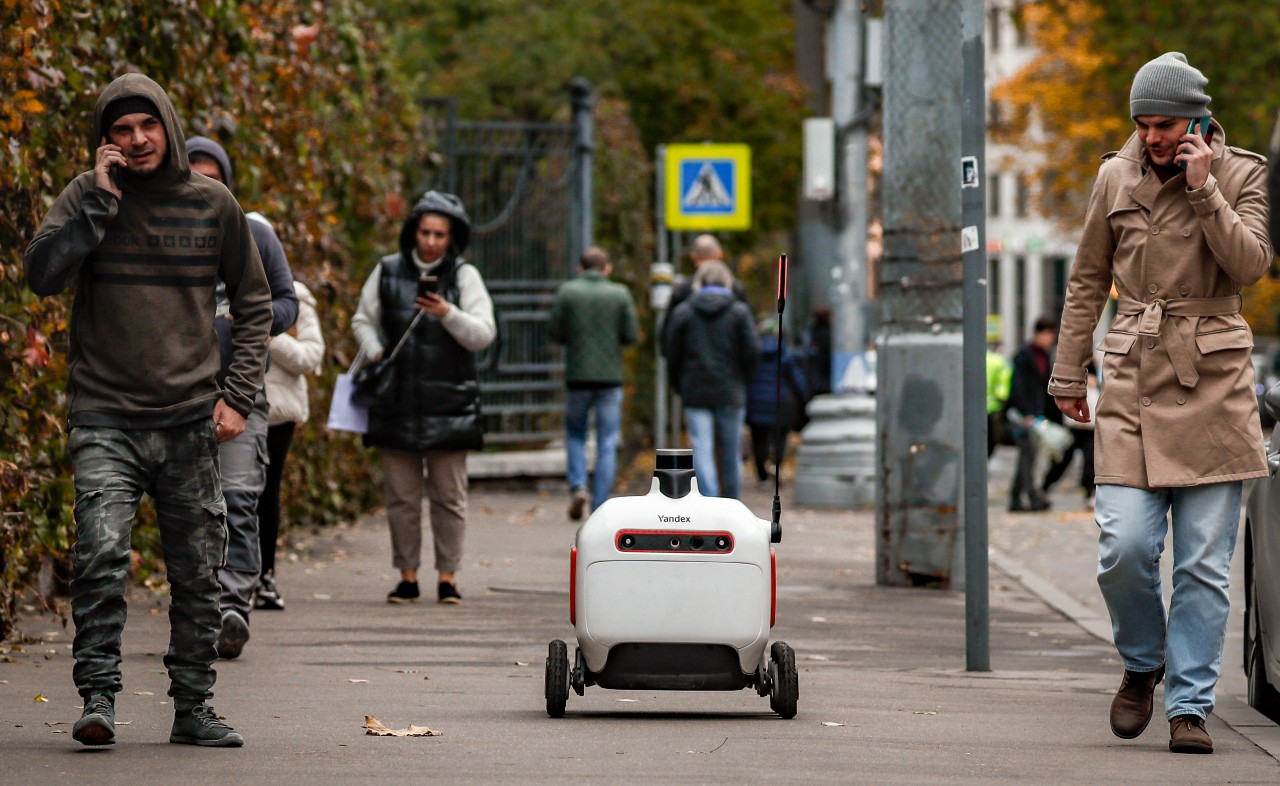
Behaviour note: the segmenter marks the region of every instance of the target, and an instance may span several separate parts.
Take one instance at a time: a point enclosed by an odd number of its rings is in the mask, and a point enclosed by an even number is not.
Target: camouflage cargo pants
[[[142,493],[150,495],[155,503],[167,576],[171,586],[169,648],[164,660],[171,682],[170,692],[177,708],[204,701],[212,696],[216,639],[220,628],[216,571],[225,562],[227,543],[226,509],[219,482],[218,447],[211,418],[164,429],[122,429],[78,426],[70,432],[70,448],[74,471],[77,542],[73,551],[72,609],[75,626],[73,679],[81,696],[122,689],[120,644],[126,617],[125,594],[131,559],[131,529]]]

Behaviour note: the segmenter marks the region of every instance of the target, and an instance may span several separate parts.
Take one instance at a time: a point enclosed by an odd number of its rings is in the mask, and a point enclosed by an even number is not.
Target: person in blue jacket
[[[238,658],[249,638],[249,619],[261,573],[258,501],[267,481],[267,441],[269,404],[264,388],[259,390],[241,438],[219,445],[220,476],[227,507],[228,545],[225,565],[219,569],[221,625],[216,647],[220,659]],[[271,292],[272,315],[271,336],[277,336],[294,326],[300,307],[294,289],[292,272],[278,237],[269,221],[257,211],[246,214],[249,229],[260,255]],[[203,136],[192,136],[185,141],[191,170],[219,182],[234,192],[234,174],[228,153],[217,141]],[[220,281],[216,285],[217,311],[214,323],[222,349],[222,367],[217,376],[220,384],[231,364],[231,321],[228,317],[226,285]]]
[[[784,342],[781,347],[781,407],[777,405],[779,354],[779,341],[777,321],[767,317],[759,323],[757,332],[760,360],[747,388],[747,407],[746,420],[751,434],[752,450],[757,479],[762,482],[768,479],[767,463],[772,459],[779,466],[785,458],[786,444],[790,434],[801,420],[805,404],[810,399],[809,383],[799,361]],[[776,429],[780,421],[782,432],[774,450]]]

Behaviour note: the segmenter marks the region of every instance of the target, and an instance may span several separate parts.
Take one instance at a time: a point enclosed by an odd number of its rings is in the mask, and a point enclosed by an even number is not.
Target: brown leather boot
[[[1205,727],[1205,721],[1197,716],[1188,714],[1175,717],[1170,722],[1170,738],[1169,747],[1170,751],[1178,753],[1205,754],[1211,754],[1213,750],[1212,740]]]
[[[1162,681],[1166,669],[1162,664],[1157,670],[1150,672],[1136,672],[1126,669],[1120,686],[1112,702],[1110,713],[1110,723],[1113,733],[1120,738],[1129,739],[1136,738],[1145,730],[1152,716],[1154,688]]]

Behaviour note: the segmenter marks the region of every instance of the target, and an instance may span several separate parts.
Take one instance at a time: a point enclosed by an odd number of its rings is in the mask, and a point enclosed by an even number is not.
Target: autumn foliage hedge
[[[406,172],[422,159],[415,143],[416,113],[413,99],[388,66],[376,15],[355,0],[234,2],[230,0],[167,0],[148,3],[102,3],[95,0],[0,0],[0,353],[0,639],[10,633],[16,596],[34,584],[38,566],[62,561],[72,536],[73,487],[67,454],[64,397],[70,294],[42,299],[27,290],[20,256],[50,204],[66,183],[92,164],[88,136],[95,97],[110,80],[127,70],[144,72],[166,87],[190,133],[204,133],[225,143],[236,167],[236,193],[245,208],[259,210],[274,222],[296,274],[316,292],[328,349],[323,373],[312,381],[312,421],[298,430],[285,480],[288,521],[311,524],[348,519],[374,501],[367,455],[351,435],[328,435],[322,423],[333,381],[353,353],[347,325],[361,283],[375,254],[394,234]],[[134,546],[155,542],[143,529]]]

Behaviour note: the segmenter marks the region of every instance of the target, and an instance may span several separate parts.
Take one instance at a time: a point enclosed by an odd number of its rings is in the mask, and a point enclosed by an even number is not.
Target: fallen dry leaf
[[[416,737],[427,737],[442,736],[442,732],[423,726],[410,725],[403,729],[391,729],[385,726],[379,721],[371,716],[365,716],[364,728],[366,729],[366,735],[375,736]]]

